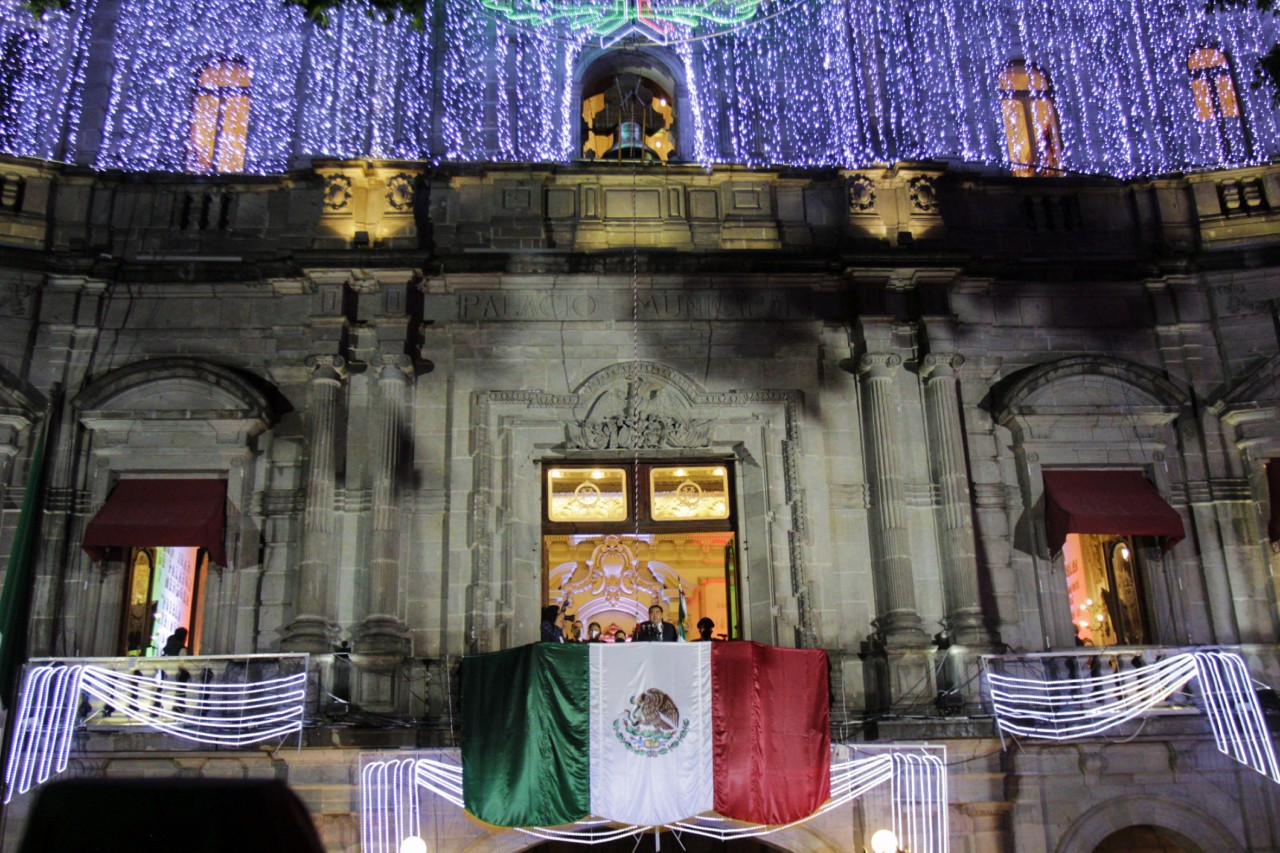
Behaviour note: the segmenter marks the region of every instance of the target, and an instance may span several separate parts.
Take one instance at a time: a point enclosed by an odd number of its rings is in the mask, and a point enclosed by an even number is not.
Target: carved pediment
[[[658,366],[643,363],[625,365],[606,376],[597,375],[583,385],[583,390],[594,392],[585,417],[566,426],[566,439],[569,449],[602,450],[698,449],[709,446],[711,441],[711,420],[695,418],[689,392]]]

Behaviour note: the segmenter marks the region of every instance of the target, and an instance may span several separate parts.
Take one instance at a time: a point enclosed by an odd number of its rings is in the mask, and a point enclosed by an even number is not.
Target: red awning
[[[1266,468],[1269,497],[1270,515],[1268,522],[1268,535],[1271,542],[1280,542],[1280,458],[1267,461]]]
[[[227,565],[224,546],[226,481],[214,479],[126,479],[120,481],[109,495],[103,507],[87,527],[82,544],[86,552],[95,560],[101,559],[107,547],[203,547],[209,552],[210,560],[217,565]]]
[[[1048,470],[1043,472],[1045,488],[1045,517],[1051,552],[1059,550],[1070,533],[1104,534],[1160,537],[1166,550],[1185,537],[1182,519],[1139,470]]]

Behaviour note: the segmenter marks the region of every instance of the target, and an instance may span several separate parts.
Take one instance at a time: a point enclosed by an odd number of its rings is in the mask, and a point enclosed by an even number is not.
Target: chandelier
[[[731,28],[746,23],[756,16],[763,0],[480,0],[483,6],[513,22],[533,27],[563,25],[572,31],[583,32],[600,39],[602,46],[609,46],[631,35],[663,45],[697,27]]]

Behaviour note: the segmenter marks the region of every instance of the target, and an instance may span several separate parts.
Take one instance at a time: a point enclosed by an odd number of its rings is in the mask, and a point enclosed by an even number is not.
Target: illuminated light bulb
[[[1100,614],[1096,614],[1096,620],[1100,623],[1104,621],[1105,621],[1105,616],[1103,614],[1099,613]]]
[[[425,841],[420,837],[415,835],[404,838],[399,847],[399,853],[428,853],[428,847]]]
[[[682,468],[677,468],[674,473],[676,477],[683,477],[687,476],[686,470]]]
[[[550,471],[550,477],[555,478],[559,478],[563,476],[563,472],[558,469],[554,469]]]
[[[1123,560],[1129,560],[1130,556],[1130,549],[1126,546],[1121,546],[1120,551],[1120,555]]]
[[[725,468],[718,467],[713,470],[713,474],[718,477],[723,477],[725,474]]]
[[[895,853],[898,849],[898,839],[896,835],[892,830],[886,829],[881,829],[872,834],[871,840],[872,850],[876,853]]]
[[[1081,628],[1088,628],[1089,624],[1087,620],[1080,620],[1079,624]]]
[[[592,471],[590,475],[592,479],[597,480],[601,479],[605,476],[602,470],[597,469]]]
[[[1086,605],[1089,606],[1093,606],[1094,602],[1092,598],[1086,600]]]

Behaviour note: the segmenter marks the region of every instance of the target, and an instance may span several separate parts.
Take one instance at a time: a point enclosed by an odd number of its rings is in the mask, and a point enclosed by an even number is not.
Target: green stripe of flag
[[[3,590],[0,594],[0,702],[8,707],[13,694],[16,677],[26,657],[27,618],[33,580],[33,562],[36,537],[39,526],[39,500],[42,481],[44,450],[48,424],[47,419],[36,441],[30,464],[22,506],[7,565]]]
[[[462,755],[465,808],[482,821],[502,826],[553,826],[577,821],[590,814],[589,749],[589,645],[542,643],[462,659]]]

